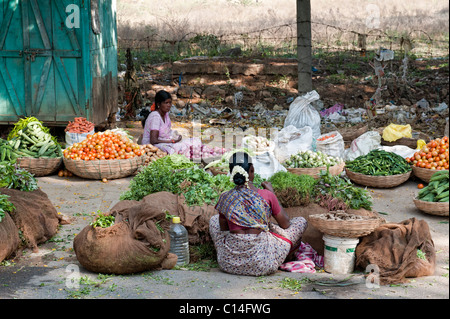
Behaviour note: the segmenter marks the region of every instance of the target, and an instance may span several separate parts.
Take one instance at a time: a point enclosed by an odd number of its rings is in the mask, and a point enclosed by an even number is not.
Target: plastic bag
[[[338,131],[334,131],[322,135],[317,139],[316,144],[316,150],[324,153],[330,156],[339,158],[343,158],[345,149],[344,142],[342,135]],[[322,138],[328,136],[333,136],[326,139],[321,140]]]
[[[274,139],[276,147],[275,148],[274,153],[278,161],[282,163],[293,155],[301,151],[313,150],[312,144],[313,138],[312,131],[311,127],[307,126],[299,129],[292,125],[289,125],[281,130]]]
[[[403,158],[412,157],[417,150],[416,150],[404,145],[397,145],[393,146],[381,146],[378,148],[387,152],[391,152],[396,154],[402,156]]]
[[[291,103],[288,114],[285,120],[284,127],[289,127],[287,126],[292,125],[299,129],[309,125],[312,129],[313,133],[313,137],[316,138],[320,136],[320,132],[321,120],[320,113],[310,104],[314,101],[318,100],[320,97],[318,93],[314,90],[309,92],[302,96],[298,97]]]
[[[266,152],[261,154],[253,156],[252,161],[255,171],[260,177],[264,179],[268,179],[274,174],[279,171],[288,171],[284,166],[282,166],[275,156],[273,152]]]
[[[76,143],[77,143],[81,142],[87,138],[87,135],[92,135],[95,133],[95,129],[91,131],[86,133],[73,133],[67,132],[65,133],[65,137],[66,147],[69,147]]]
[[[405,125],[392,124],[390,124],[385,128],[384,128],[382,137],[383,139],[384,140],[388,142],[392,142],[404,137],[409,138],[413,137],[412,136],[412,130],[410,125],[409,124]]]
[[[350,148],[345,150],[344,155],[345,161],[350,161],[355,159],[360,156],[367,155],[371,151],[380,147],[381,143],[381,136],[378,132],[374,131],[370,131],[363,134],[351,142]]]

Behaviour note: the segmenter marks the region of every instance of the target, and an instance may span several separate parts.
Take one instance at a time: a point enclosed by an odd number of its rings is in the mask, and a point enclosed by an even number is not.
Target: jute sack
[[[115,224],[106,228],[95,227],[88,225],[75,237],[73,246],[78,260],[83,267],[93,272],[109,274],[125,274],[136,273],[153,269],[172,268],[176,262],[176,256],[168,253],[170,246],[170,237],[168,231],[170,227],[170,221],[166,218],[165,209],[143,200],[141,201],[125,201],[118,204],[112,210],[115,217]]]
[[[367,270],[367,266],[376,265],[378,278],[381,285],[395,284],[407,282],[408,278],[412,278],[424,276],[429,276],[434,274],[436,261],[436,253],[429,227],[426,221],[413,218],[397,223],[387,223],[380,226],[372,233],[362,238],[355,251],[356,259],[356,267]],[[423,256],[419,257],[418,249],[422,252]]]
[[[15,207],[15,211],[11,216],[16,226],[21,232],[28,248],[32,248],[34,252],[38,252],[38,245],[45,242],[53,237],[57,233],[59,225],[63,223],[62,216],[58,215],[57,211],[48,197],[46,193],[39,189],[31,192],[24,192],[19,190],[3,188],[0,188],[0,193],[5,194],[9,196],[9,200]]]
[[[7,212],[0,223],[0,262],[11,257],[15,253],[18,248],[20,243],[19,232],[11,217]]]

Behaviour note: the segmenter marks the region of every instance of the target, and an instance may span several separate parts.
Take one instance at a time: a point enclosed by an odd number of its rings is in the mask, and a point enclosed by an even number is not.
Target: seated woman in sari
[[[168,153],[169,154],[181,154],[193,143],[198,139],[189,138],[182,141],[182,136],[171,129],[172,123],[170,119],[169,114],[172,104],[172,97],[167,91],[161,90],[156,93],[154,106],[152,106],[152,111],[145,120],[144,129],[141,143],[142,145],[151,144]]]
[[[250,161],[251,157],[245,153],[235,153],[230,159],[230,178],[236,184],[235,189],[222,193],[215,207],[219,214],[213,216],[210,220],[209,230],[217,252],[218,264],[223,271],[234,274],[259,276],[274,273],[287,258],[292,253],[300,246],[302,235],[308,224],[302,216],[290,219],[284,210],[279,204],[272,187],[269,182],[263,182],[264,189],[258,189],[253,185],[254,173],[254,167]],[[272,215],[277,224],[270,221]]]

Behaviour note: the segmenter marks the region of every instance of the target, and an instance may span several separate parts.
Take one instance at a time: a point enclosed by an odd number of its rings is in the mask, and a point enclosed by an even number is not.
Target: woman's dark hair
[[[172,98],[171,94],[164,90],[161,90],[157,92],[155,96],[155,106],[157,110],[159,108],[159,104],[167,100],[168,99],[172,99]]]
[[[155,109],[156,111],[159,107],[159,104],[167,100],[168,99],[172,99],[172,98],[171,94],[166,91],[162,90],[161,90],[157,92],[155,96]],[[147,118],[151,112],[152,111],[146,110],[148,109],[143,109],[140,114],[143,118],[141,121],[142,128],[143,127],[145,127],[145,123],[147,119]]]
[[[150,110],[146,109],[143,109],[141,110],[139,115],[144,118],[141,121],[142,128],[146,127],[145,126],[145,123],[150,113]]]
[[[231,173],[233,169],[236,165],[237,165],[241,166],[248,174],[252,165],[251,158],[247,153],[243,152],[236,152],[230,157],[229,162],[229,168]],[[233,178],[234,183],[239,186],[245,184],[246,180],[245,176],[239,173],[236,173]]]

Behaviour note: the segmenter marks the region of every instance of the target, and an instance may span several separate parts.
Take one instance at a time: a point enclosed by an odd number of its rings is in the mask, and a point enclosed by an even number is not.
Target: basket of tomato
[[[443,137],[432,140],[420,149],[419,151],[415,152],[413,156],[405,159],[412,165],[413,174],[425,182],[429,182],[431,177],[436,171],[449,169],[449,145],[448,136]]]
[[[108,131],[90,134],[82,141],[71,146],[63,151],[63,159],[65,168],[74,174],[82,178],[103,180],[106,179],[114,179],[126,177],[134,174],[139,167],[143,164],[144,158],[144,154],[139,145],[133,142],[125,135],[118,132]]]

